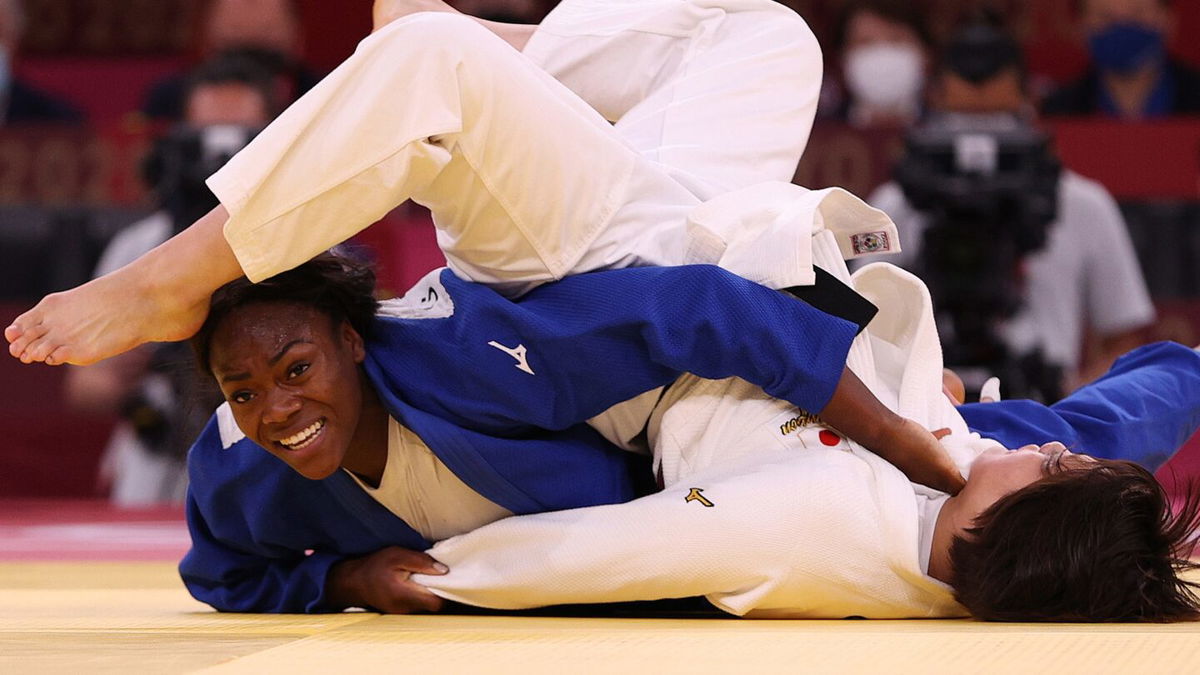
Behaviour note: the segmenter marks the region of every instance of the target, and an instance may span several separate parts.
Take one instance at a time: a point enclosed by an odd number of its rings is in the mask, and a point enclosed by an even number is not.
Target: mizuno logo
[[[685,499],[685,503],[696,501],[709,508],[714,507],[714,503],[712,502],[702,494],[703,488],[691,488]]]
[[[510,348],[495,341],[490,341],[487,344],[504,352],[516,359],[515,367],[532,375],[535,374],[533,370],[528,364],[526,355],[527,353],[526,347],[522,344],[518,344],[515,348]]]

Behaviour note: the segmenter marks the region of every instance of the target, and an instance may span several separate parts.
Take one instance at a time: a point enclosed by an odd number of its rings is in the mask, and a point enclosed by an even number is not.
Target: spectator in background
[[[1048,226],[1046,244],[1023,259],[1018,269],[1021,300],[1017,313],[1000,328],[1000,338],[1014,354],[1040,353],[1048,365],[1062,370],[1062,387],[1070,389],[1103,373],[1116,356],[1140,343],[1140,331],[1154,320],[1155,314],[1126,226],[1113,197],[1099,184],[1065,169],[1058,174],[1056,217]],[[984,23],[962,31],[949,44],[931,84],[930,119],[925,129],[938,124],[950,129],[983,129],[998,133],[1031,126],[1031,109],[1026,95],[1024,65],[1018,43],[996,26]],[[889,214],[898,226],[903,252],[886,260],[919,270],[932,213],[916,210],[895,180],[878,188],[867,201]],[[1088,331],[1100,346],[1096,359],[1085,363],[1081,351]]]
[[[1170,0],[1079,0],[1079,21],[1086,36],[1092,65],[1082,78],[1052,93],[1043,103],[1043,113],[1047,115],[1102,115],[1131,120],[1200,113],[1200,73],[1171,58],[1166,47],[1175,22]]]
[[[254,60],[273,75],[274,98],[282,105],[288,104],[310,89],[320,80],[320,76],[302,63],[302,30],[300,13],[294,0],[213,0],[208,9],[204,23],[201,47],[205,57],[210,59],[222,54],[231,54]],[[176,121],[183,118],[187,73],[179,73],[157,82],[147,94],[141,110],[150,119]]]
[[[929,67],[932,42],[923,14],[907,0],[851,0],[844,7],[837,21],[835,36],[836,52],[841,55],[841,79],[829,78],[831,86],[841,86],[843,90],[824,97],[831,105],[832,115],[857,127],[909,126],[922,116],[926,78]]]
[[[185,453],[215,407],[221,403],[221,396],[193,372],[190,352],[185,343],[151,344],[86,368],[70,368],[67,379],[67,395],[72,406],[98,414],[119,414],[122,418],[108,444],[101,466],[102,479],[111,483],[110,498],[120,506],[183,501],[186,485]],[[160,203],[160,210],[119,232],[105,249],[94,275],[99,276],[123,266],[177,233],[218,203],[202,181],[272,119],[277,108],[270,74],[248,59],[224,55],[197,68],[186,83],[184,122],[160,139],[147,162],[145,174]]]
[[[13,66],[24,31],[26,18],[20,0],[0,0],[0,109],[4,115],[0,119],[5,124],[57,122],[68,123],[80,123],[83,117],[79,109],[71,104],[21,81],[15,75]]]

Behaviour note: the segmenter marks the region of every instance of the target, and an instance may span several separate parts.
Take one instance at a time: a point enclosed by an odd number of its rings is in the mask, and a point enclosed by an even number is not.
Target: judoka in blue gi
[[[958,616],[966,612],[945,580],[949,540],[938,537],[1007,498],[1058,479],[1119,474],[1121,489],[1061,491],[1057,503],[1079,493],[1098,509],[1106,497],[1130,502],[1127,483],[1158,498],[1154,527],[1171,524],[1165,495],[1146,471],[1124,462],[1082,460],[1051,438],[1100,456],[1163,461],[1200,423],[1200,354],[1176,344],[1151,345],[1119,362],[1107,377],[1051,407],[1020,400],[965,406],[961,418],[942,394],[932,315],[920,282],[885,264],[865,268],[853,281],[863,293],[892,294],[906,285],[919,302],[886,306],[877,321],[895,331],[856,334],[855,325],[709,265],[593,272],[542,286],[515,302],[440,270],[371,316],[370,277],[348,261],[324,257],[257,285],[238,281],[216,294],[209,321],[195,340],[228,400],[191,451],[188,515],[194,545],[180,567],[190,592],[221,610],[272,612],[329,611],[360,605],[391,612],[436,608],[440,602],[409,577],[410,572],[444,598],[501,608],[703,595],[733,614],[756,616]],[[891,351],[886,342],[910,355],[897,381],[870,381],[882,399],[927,424],[952,429],[944,441],[970,479],[959,498],[915,486],[893,467],[804,411],[824,411],[846,363],[858,362],[865,379]],[[647,426],[657,472],[667,489],[622,505],[639,493],[637,474],[650,468],[582,423],[617,403],[669,383]],[[1182,614],[1161,601],[1140,615],[1123,605],[1117,618],[1176,618]],[[1033,446],[1013,453],[966,427],[974,419],[1014,447]],[[1065,511],[1054,521],[1079,526],[1111,519],[1081,519]],[[1044,602],[1006,618],[1038,618]],[[1106,574],[1096,581],[1109,590],[1122,587]],[[1105,619],[1057,612],[1045,618]],[[438,540],[431,557],[402,549],[425,549]],[[1051,566],[1056,553],[1038,543]]]

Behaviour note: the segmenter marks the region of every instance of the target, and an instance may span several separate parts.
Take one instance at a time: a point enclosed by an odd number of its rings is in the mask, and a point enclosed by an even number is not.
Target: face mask
[[[912,45],[881,43],[851,49],[846,55],[844,65],[846,85],[857,102],[875,107],[901,109],[915,107],[919,99],[924,83],[923,59],[920,50]]]
[[[1162,31],[1137,23],[1130,22],[1114,24],[1099,32],[1092,34],[1089,39],[1089,48],[1094,62],[1100,69],[1118,73],[1130,73],[1162,58],[1165,52],[1164,37]]]

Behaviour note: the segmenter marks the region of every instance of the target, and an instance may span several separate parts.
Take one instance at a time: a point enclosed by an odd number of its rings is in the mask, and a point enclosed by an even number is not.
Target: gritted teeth
[[[311,443],[319,434],[319,432],[324,428],[325,422],[323,418],[308,427],[293,435],[284,439],[278,440],[279,444],[291,450],[301,449]]]

